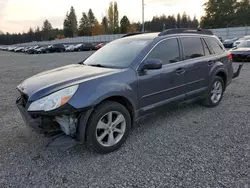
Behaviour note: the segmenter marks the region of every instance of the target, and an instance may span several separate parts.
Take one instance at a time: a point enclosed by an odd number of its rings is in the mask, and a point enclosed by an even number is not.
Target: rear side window
[[[168,39],[161,42],[150,52],[146,59],[159,59],[161,60],[163,64],[167,64],[174,63],[180,61],[180,52],[178,42],[176,38],[170,38],[172,39]]]
[[[184,60],[196,58],[200,57],[205,56],[205,55],[202,43],[201,38],[193,37],[185,37],[181,38],[183,46],[184,54]]]
[[[216,40],[216,39],[211,38],[207,38],[205,39],[208,44],[209,45],[211,50],[212,50],[213,54],[222,54],[224,51],[223,47],[219,45],[219,44]]]

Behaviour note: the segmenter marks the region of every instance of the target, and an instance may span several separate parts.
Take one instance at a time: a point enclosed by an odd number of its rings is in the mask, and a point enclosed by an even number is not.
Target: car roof
[[[196,29],[182,28],[179,28],[175,29],[171,29],[165,30],[161,32],[149,33],[136,33],[135,35],[123,37],[120,39],[121,41],[130,40],[150,40],[166,38],[176,36],[196,36],[211,37],[215,37],[215,36],[212,31],[205,29]]]
[[[124,41],[129,40],[127,41],[132,40],[149,40],[160,39],[172,37],[185,36],[192,36],[209,37],[217,37],[214,35],[203,34],[197,33],[178,33],[168,34],[160,36],[159,37],[160,33],[158,32],[154,32],[156,33],[144,33],[131,36],[130,36],[123,38],[122,38],[118,40]]]
[[[121,40],[132,40],[130,39],[135,40],[148,40],[152,39],[152,40],[158,37],[159,33],[159,32],[155,33],[146,33],[134,35],[125,37],[120,39]]]

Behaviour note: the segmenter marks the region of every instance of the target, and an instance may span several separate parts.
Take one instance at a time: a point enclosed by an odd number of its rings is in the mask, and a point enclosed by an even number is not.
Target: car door
[[[151,50],[144,60],[151,59],[160,59],[163,64],[162,68],[158,70],[146,70],[142,72],[138,72],[139,101],[140,105],[141,111],[146,111],[151,109],[162,105],[175,100],[180,100],[184,97],[185,91],[185,65],[181,61],[180,46],[179,42],[177,38],[169,38],[161,41]]]
[[[180,38],[182,47],[183,47],[183,58],[184,62],[186,65],[186,72],[185,79],[187,82],[186,88],[186,92],[188,96],[198,95],[204,91],[206,90],[206,84],[205,79],[207,74],[207,68],[209,60],[210,59],[206,57],[210,55],[207,47],[206,46],[206,50],[201,37],[197,36],[184,36]]]

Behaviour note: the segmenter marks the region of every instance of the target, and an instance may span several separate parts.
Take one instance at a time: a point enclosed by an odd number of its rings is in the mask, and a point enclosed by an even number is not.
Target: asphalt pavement
[[[31,131],[24,123],[15,105],[17,95],[16,86],[23,80],[37,73],[61,66],[78,62],[92,53],[90,52],[62,53],[53,54],[29,55],[6,52],[0,52],[0,184],[0,188],[11,187],[21,188],[26,187],[47,187],[102,187],[106,188],[135,187],[149,188],[154,187],[183,187],[187,188],[202,187],[211,187],[246,188],[250,187],[250,64],[245,64],[239,78],[235,79],[228,88],[220,105],[215,108],[206,108],[197,103],[175,107],[169,109],[165,108],[141,120],[133,129],[127,141],[120,150],[104,155],[98,154],[88,151],[84,145],[77,146],[68,151],[63,151],[56,149],[49,149],[44,146],[48,143],[48,139]]]

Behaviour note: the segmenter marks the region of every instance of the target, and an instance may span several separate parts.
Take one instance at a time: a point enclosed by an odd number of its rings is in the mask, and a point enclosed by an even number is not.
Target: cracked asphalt
[[[245,64],[241,74],[228,88],[220,105],[215,108],[206,108],[196,103],[169,108],[163,108],[155,113],[141,120],[133,129],[128,139],[121,149],[110,154],[102,155],[88,151],[84,145],[77,146],[67,151],[56,149],[49,149],[45,147],[48,139],[31,131],[24,123],[15,105],[17,94],[15,88],[22,80],[42,71],[77,62],[88,56],[92,52],[65,53],[38,55],[29,55],[6,52],[0,52],[0,188],[15,187],[20,188],[25,187],[61,187],[102,187],[106,188],[139,187],[147,188],[156,187],[211,187],[246,188],[250,187],[250,118],[249,114],[250,108],[250,64]]]

